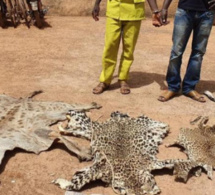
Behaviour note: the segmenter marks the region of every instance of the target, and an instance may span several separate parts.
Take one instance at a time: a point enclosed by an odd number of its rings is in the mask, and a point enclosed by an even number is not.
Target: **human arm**
[[[210,9],[215,9],[215,0],[211,0],[207,3],[209,3],[209,9],[212,10]]]
[[[162,24],[167,24],[168,10],[169,7],[172,1],[173,0],[164,0],[163,6],[161,12],[161,16]]]
[[[162,25],[160,21],[160,14],[158,9],[157,2],[156,0],[148,0],[149,5],[153,14],[152,17],[152,24],[156,27],[160,27]]]
[[[155,0],[148,0],[148,2],[152,12],[154,13],[159,12],[157,4],[157,1]]]
[[[98,21],[99,19],[100,6],[100,2],[103,0],[96,0],[95,3],[92,13],[92,16],[95,21]]]

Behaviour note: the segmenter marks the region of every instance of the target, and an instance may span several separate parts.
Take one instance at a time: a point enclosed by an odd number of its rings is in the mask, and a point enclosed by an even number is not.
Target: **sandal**
[[[101,94],[102,93],[109,88],[109,84],[104,83],[100,82],[93,90],[93,94]]]
[[[185,96],[192,98],[192,99],[202,103],[205,103],[206,101],[205,97],[198,93],[197,91],[193,90],[188,93],[184,95],[187,95]]]
[[[179,93],[168,90],[166,90],[163,94],[158,97],[158,100],[162,102],[165,102],[171,99],[177,95]]]
[[[131,90],[130,92],[130,88],[127,82],[123,80],[119,80],[120,88],[120,90],[121,94],[126,95],[126,94],[130,94]]]

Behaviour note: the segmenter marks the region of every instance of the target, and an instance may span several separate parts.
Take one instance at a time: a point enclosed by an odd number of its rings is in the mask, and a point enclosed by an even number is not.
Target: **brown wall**
[[[92,8],[94,4],[95,0],[42,0],[44,5],[46,5],[50,7],[49,14],[52,15],[71,16],[84,16],[91,15]],[[175,12],[177,6],[178,0],[173,0],[173,1],[170,7],[169,12],[170,15],[173,16]],[[103,0],[101,4],[101,15],[103,16],[105,15],[106,1],[108,0]],[[151,15],[151,13],[147,2],[146,5],[146,12],[147,16]],[[163,0],[157,0],[159,7],[161,7],[162,6]]]

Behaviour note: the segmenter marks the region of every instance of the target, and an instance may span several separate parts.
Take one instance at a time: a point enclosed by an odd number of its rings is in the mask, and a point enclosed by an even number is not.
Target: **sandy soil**
[[[80,1],[74,0],[43,0],[43,4],[48,6],[50,8],[49,13],[51,15],[71,16],[90,16],[92,11],[92,7],[94,6],[95,0],[84,0]],[[169,8],[169,15],[173,16],[175,13],[176,8],[178,4],[178,0],[174,0],[171,4]],[[100,15],[103,16],[105,15],[106,6],[107,0],[102,0],[101,5]],[[151,16],[151,11],[147,2],[147,0],[145,4],[146,10],[146,14],[147,16]],[[163,2],[163,1],[158,0],[157,2],[160,9],[161,9]]]
[[[149,20],[143,21],[140,35],[135,54],[135,61],[131,69],[130,82],[132,93],[126,96],[121,95],[117,83],[117,77],[115,76],[110,90],[100,95],[92,95],[92,88],[98,83],[98,79],[101,69],[101,58],[104,44],[105,18],[96,23],[89,17],[48,17],[47,21],[50,26],[41,31],[34,27],[28,30],[26,26],[22,25],[15,29],[11,27],[0,31],[1,56],[0,61],[0,92],[15,97],[21,97],[35,90],[41,89],[45,92],[35,98],[39,100],[50,101],[62,101],[72,103],[89,103],[94,101],[104,106],[99,110],[90,111],[91,118],[96,119],[102,116],[101,121],[106,120],[112,112],[118,110],[129,114],[133,117],[144,114],[154,119],[168,123],[171,128],[171,132],[160,147],[160,152],[157,156],[161,159],[174,158],[187,158],[178,148],[165,148],[165,144],[171,142],[176,138],[180,127],[189,127],[189,121],[199,115],[207,115],[214,119],[215,109],[215,102],[208,101],[204,104],[196,102],[184,96],[180,96],[168,102],[164,103],[157,101],[157,97],[166,86],[165,77],[171,45],[171,37],[173,25],[172,21],[168,26],[160,28],[154,28]],[[74,172],[92,163],[88,162],[80,163],[76,157],[60,144],[56,144],[48,151],[37,155],[25,152],[19,149],[7,153],[0,168],[0,195],[62,195],[66,192],[51,184],[51,180],[61,177],[70,179]],[[163,195],[214,195],[215,180],[210,181],[204,173],[200,178],[191,177],[187,184],[175,182],[171,171],[155,172],[156,180],[162,191]],[[207,54],[204,59],[201,81],[197,89],[201,92],[207,89],[215,93],[215,83],[214,79],[215,65],[214,46],[215,38],[214,29],[213,29],[208,48]],[[85,187],[83,192],[87,194],[114,194],[111,188],[105,186],[99,181]],[[189,57],[190,43],[185,54],[182,69],[182,76],[186,68],[186,63]]]

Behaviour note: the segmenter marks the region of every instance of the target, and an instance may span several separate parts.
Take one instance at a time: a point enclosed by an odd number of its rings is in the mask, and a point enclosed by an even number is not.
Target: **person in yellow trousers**
[[[106,17],[107,15],[106,24],[105,46],[102,61],[102,71],[100,77],[100,82],[93,90],[93,94],[100,94],[109,88],[112,78],[117,62],[117,56],[121,39],[122,39],[123,49],[120,62],[118,74],[118,78],[120,87],[120,92],[123,94],[130,94],[130,88],[127,82],[130,68],[132,64],[134,59],[133,55],[135,47],[138,37],[141,25],[141,21],[145,18],[144,12],[144,8],[145,0],[107,0],[107,6]],[[150,6],[153,13],[153,26],[161,26],[160,17],[156,0],[147,0]],[[100,4],[101,0],[96,0],[92,15],[96,22],[99,20]]]

